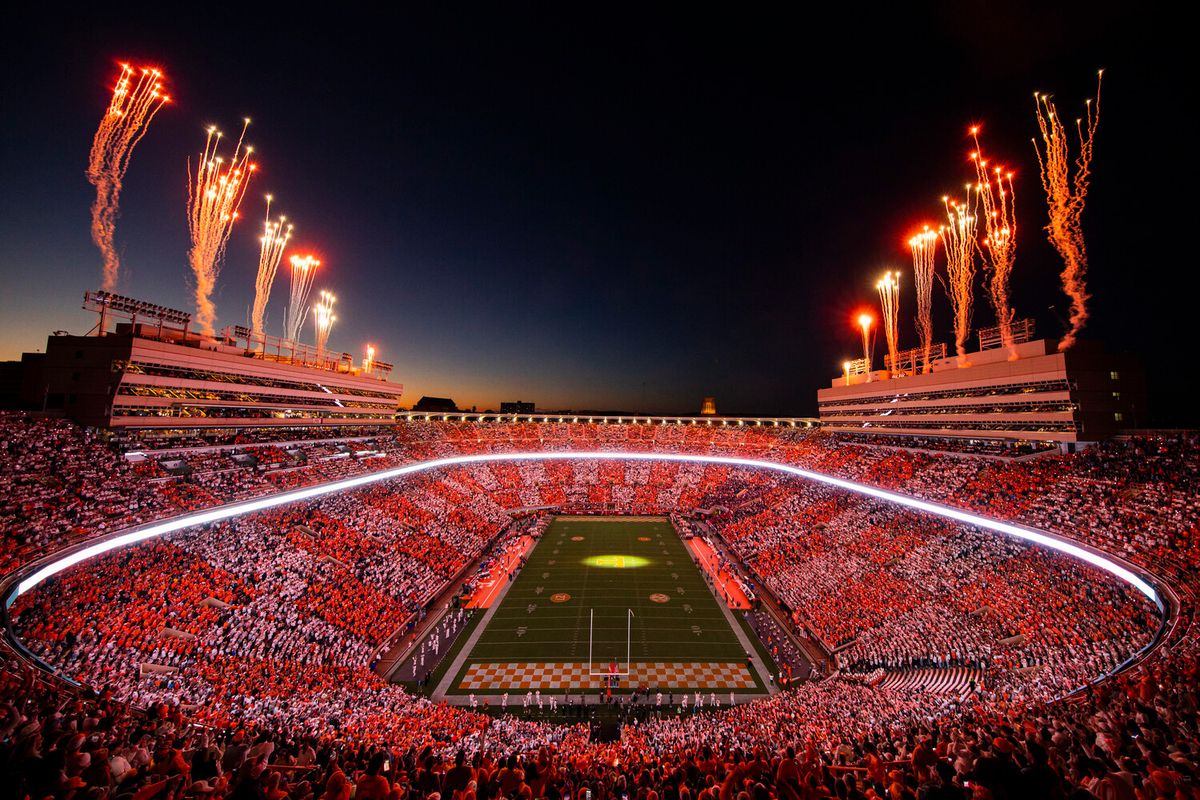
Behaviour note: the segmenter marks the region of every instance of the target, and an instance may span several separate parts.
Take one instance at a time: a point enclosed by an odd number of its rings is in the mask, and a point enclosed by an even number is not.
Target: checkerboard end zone
[[[602,667],[598,665],[589,670],[587,663],[563,662],[542,662],[538,663],[475,663],[468,668],[457,689],[474,692],[576,690],[600,689],[603,685],[603,676],[588,674],[602,671]],[[732,690],[754,690],[755,681],[744,663],[701,663],[634,662],[630,668],[630,675],[622,678],[622,684],[627,687],[647,687],[654,691],[675,689]]]

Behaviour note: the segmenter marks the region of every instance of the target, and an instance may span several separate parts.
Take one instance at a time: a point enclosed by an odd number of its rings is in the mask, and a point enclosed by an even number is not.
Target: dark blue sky
[[[99,257],[89,238],[85,159],[119,59],[161,64],[174,97],[136,151],[127,177],[116,238],[123,255],[122,292],[188,310],[185,160],[199,149],[209,122],[232,132],[247,114],[261,165],[232,238],[216,297],[221,325],[244,322],[250,299],[264,193],[296,223],[295,249],[319,252],[327,267],[317,283],[340,297],[331,346],[358,354],[367,340],[376,343],[411,396],[444,394],[481,409],[518,397],[551,407],[693,412],[703,395],[716,395],[721,412],[809,414],[816,395],[857,347],[849,316],[859,305],[874,305],[873,280],[888,266],[910,272],[905,237],[920,222],[937,223],[940,196],[969,179],[967,125],[983,123],[985,148],[1017,167],[1021,231],[1014,285],[1018,313],[1036,316],[1041,332],[1056,336],[1065,304],[1057,290],[1058,261],[1040,232],[1044,212],[1032,147],[1034,90],[1054,91],[1065,114],[1093,92],[1096,68],[1106,67],[1103,108],[1086,229],[1092,258],[1093,336],[1147,359],[1160,423],[1195,424],[1189,410],[1165,391],[1187,319],[1164,284],[1183,253],[1171,232],[1184,211],[1168,201],[1181,179],[1170,126],[1184,106],[1172,21],[1147,7],[958,3],[888,11],[717,13],[604,6],[585,12],[512,5],[443,15],[400,7],[385,14],[328,18],[290,9],[256,19],[237,9],[193,19],[164,11],[10,17],[0,156],[5,190],[0,196],[0,359],[41,346],[50,329],[87,330],[81,293],[99,284]],[[910,280],[903,299],[902,346],[914,345]],[[272,296],[267,326],[278,333],[286,287],[280,282]],[[948,302],[938,296],[939,336],[948,338]],[[980,294],[975,320],[993,323]]]

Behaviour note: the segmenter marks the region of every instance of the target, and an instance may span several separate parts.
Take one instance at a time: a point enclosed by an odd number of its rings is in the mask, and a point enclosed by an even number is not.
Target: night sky
[[[8,18],[0,150],[4,189],[0,196],[0,359],[39,348],[54,328],[83,334],[93,320],[78,308],[84,290],[99,287],[100,258],[89,237],[88,149],[121,60],[161,65],[173,98],[132,156],[117,229],[124,294],[189,310],[185,171],[211,122],[232,134],[247,115],[260,166],[233,234],[216,296],[220,326],[246,322],[266,192],[297,226],[291,252],[316,252],[326,264],[316,284],[339,297],[331,347],[360,356],[367,340],[391,363],[410,403],[423,394],[453,397],[462,407],[495,408],[503,400],[537,401],[538,407],[694,413],[704,395],[715,395],[721,413],[814,414],[816,393],[859,348],[850,318],[861,307],[878,307],[873,283],[886,267],[905,271],[901,347],[916,345],[908,235],[920,224],[940,221],[940,197],[970,180],[968,125],[980,123],[985,150],[1016,168],[1020,234],[1013,284],[1018,316],[1035,316],[1040,334],[1058,336],[1068,307],[1056,284],[1060,263],[1041,232],[1045,212],[1033,148],[1033,91],[1053,92],[1064,116],[1078,113],[1104,67],[1103,107],[1085,228],[1091,259],[1092,323],[1083,336],[1145,359],[1156,425],[1195,425],[1195,412],[1172,392],[1194,315],[1191,300],[1169,286],[1185,262],[1186,205],[1176,203],[1186,131],[1175,130],[1193,92],[1174,33],[1181,26],[1151,5],[967,3],[875,9],[863,4],[794,7],[777,13],[745,4],[699,13],[684,3],[651,12],[637,5],[461,7],[455,14],[398,6],[388,14],[333,18],[296,8],[258,19],[233,6],[191,19],[166,11]],[[279,333],[287,290],[283,267],[268,310],[268,332]],[[934,296],[938,340],[949,339],[949,303],[941,292]],[[976,326],[994,323],[981,291],[976,298]]]

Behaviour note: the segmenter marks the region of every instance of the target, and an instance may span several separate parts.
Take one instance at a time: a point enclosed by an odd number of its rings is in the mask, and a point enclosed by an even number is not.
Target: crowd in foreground
[[[921,708],[911,699],[843,681],[809,684],[773,698],[725,710],[625,728],[618,743],[592,742],[583,727],[490,718],[465,710],[421,704],[397,707],[398,729],[384,727],[356,736],[307,736],[297,730],[249,722],[219,729],[196,725],[180,706],[158,702],[143,709],[114,701],[103,691],[73,697],[17,670],[4,672],[0,708],[0,796],[90,798],[406,798],[411,800],[497,798],[692,798],[710,800],[822,799],[877,800],[1033,798],[1180,800],[1197,797],[1198,668],[1193,641],[1171,654],[1107,682],[1076,702],[1012,707],[979,699],[955,707]]]
[[[796,798],[1047,797],[1195,797],[1197,645],[1189,630],[1178,631],[1166,651],[1068,701],[1049,702],[1105,674],[1148,642],[1156,630],[1153,610],[1108,579],[1061,559],[824,490],[725,468],[647,462],[481,464],[323,500],[148,544],[96,565],[90,580],[72,573],[14,606],[18,627],[39,656],[97,689],[73,696],[14,662],[4,670],[0,757],[12,796],[414,797],[627,797]],[[492,717],[428,702],[382,682],[368,668],[384,628],[414,612],[464,565],[480,555],[511,509],[547,501],[636,513],[674,513],[704,507],[731,548],[828,644],[844,647],[837,676],[736,708],[630,726],[617,743],[592,742],[583,728]],[[775,458],[1073,533],[1174,580],[1189,612],[1197,562],[1197,463],[1194,442],[1162,439],[1116,443],[1087,454],[1011,464],[871,448],[807,434],[709,433],[708,446]],[[572,448],[591,435],[590,448],[666,446],[650,426],[613,426],[594,432],[530,425],[498,444],[503,427],[444,425],[395,446],[397,460],[465,448],[543,447]],[[865,681],[867,671],[959,663],[984,664],[989,677],[965,700],[891,691]],[[74,485],[31,467],[18,485],[63,493],[97,478],[82,477]],[[706,446],[686,428],[671,435],[677,449]],[[83,465],[108,457],[94,441]],[[12,537],[27,546],[32,525]],[[53,532],[36,543],[57,547]]]

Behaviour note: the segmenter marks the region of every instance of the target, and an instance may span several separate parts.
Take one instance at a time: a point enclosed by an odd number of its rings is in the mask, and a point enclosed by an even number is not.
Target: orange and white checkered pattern
[[[597,689],[603,686],[603,676],[588,673],[605,671],[605,665],[598,663],[589,670],[587,663],[553,662],[549,663],[477,663],[470,666],[458,686],[459,690],[482,691]],[[629,676],[620,676],[623,688],[645,686],[656,689],[753,690],[757,685],[744,663],[635,662],[631,666]]]

